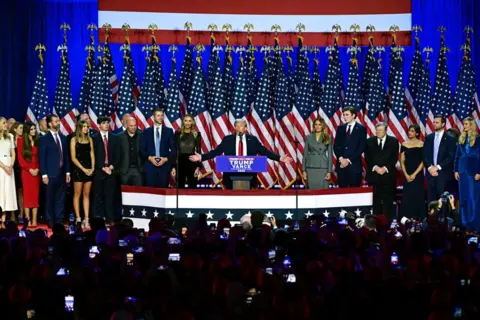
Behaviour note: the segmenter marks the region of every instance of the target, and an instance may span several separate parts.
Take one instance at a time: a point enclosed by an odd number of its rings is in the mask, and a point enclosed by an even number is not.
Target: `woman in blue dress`
[[[460,211],[462,223],[467,229],[474,230],[480,230],[480,139],[476,132],[477,127],[474,118],[468,117],[463,122],[463,130],[459,139],[459,143],[457,147],[454,166],[455,174],[455,178],[459,183],[459,191]]]

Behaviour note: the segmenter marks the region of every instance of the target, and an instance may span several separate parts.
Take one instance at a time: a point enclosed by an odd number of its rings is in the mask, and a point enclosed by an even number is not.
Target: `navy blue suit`
[[[472,230],[480,230],[480,181],[475,179],[475,175],[480,173],[480,136],[477,136],[473,147],[466,143],[457,145],[454,167],[455,172],[458,172],[460,177],[459,182],[459,199],[460,205],[459,210],[462,221],[462,225]]]
[[[232,135],[225,136],[222,141],[217,147],[217,148],[209,152],[202,155],[202,161],[210,160],[222,154],[227,155],[237,155],[236,144],[236,134],[230,134]],[[270,160],[279,161],[281,157],[277,154],[271,151],[261,144],[257,137],[253,136],[249,134],[244,135],[247,145],[247,156],[255,156],[259,154],[263,156],[267,156]],[[232,189],[232,181],[230,177],[233,175],[238,175],[235,173],[223,173],[223,182],[224,186],[228,189]],[[246,175],[245,173],[241,173],[241,175]]]
[[[172,129],[162,125],[161,127],[160,150],[160,157],[167,157],[168,161],[163,166],[159,167],[154,166],[147,158],[151,156],[155,157],[156,153],[154,132],[155,126],[145,129],[140,139],[139,150],[142,156],[145,160],[145,165],[146,185],[152,187],[167,188],[171,169],[175,162],[176,154],[177,153],[174,133]]]
[[[363,167],[361,156],[364,151],[366,142],[367,135],[366,128],[361,124],[356,121],[349,136],[346,132],[347,128],[347,124],[343,124],[338,127],[334,143],[334,150],[337,160],[336,167],[336,171],[338,179],[338,183],[339,187],[359,187],[361,184]],[[349,159],[351,163],[345,168],[340,168],[340,158]]]
[[[58,133],[58,136],[61,144],[62,154],[59,153],[57,144],[51,132],[50,131],[40,138],[39,143],[39,157],[40,175],[48,177],[49,181],[46,187],[45,214],[47,222],[50,227],[55,223],[62,223],[64,216],[66,185],[66,173],[70,173],[70,166],[69,147],[67,143],[67,139],[62,134]],[[60,166],[60,157],[62,157],[62,166]]]
[[[424,165],[427,170],[426,174],[428,185],[428,202],[434,201],[439,199],[442,193],[449,190],[449,185],[453,178],[453,166],[456,148],[455,139],[444,131],[439,147],[436,164],[442,168],[438,172],[438,176],[433,178],[427,169],[435,163],[433,158],[434,152],[434,147],[435,133],[430,134],[426,137],[424,145]]]

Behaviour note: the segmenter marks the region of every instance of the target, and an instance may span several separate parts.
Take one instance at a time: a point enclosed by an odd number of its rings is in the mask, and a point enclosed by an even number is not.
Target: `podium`
[[[216,169],[218,172],[229,173],[238,173],[231,176],[233,190],[250,190],[252,180],[255,174],[261,172],[267,172],[267,156],[216,156]]]

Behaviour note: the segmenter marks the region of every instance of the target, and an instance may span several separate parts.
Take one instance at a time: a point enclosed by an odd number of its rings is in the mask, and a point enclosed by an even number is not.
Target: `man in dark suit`
[[[257,137],[245,133],[247,128],[246,121],[242,119],[236,120],[234,124],[236,133],[224,137],[222,141],[217,147],[217,148],[207,153],[201,155],[197,153],[189,157],[191,161],[206,161],[214,158],[222,154],[226,155],[249,156],[255,156],[259,154],[265,156],[272,160],[287,163],[292,160],[290,157],[286,156],[281,157],[277,154],[269,150],[261,144]],[[231,177],[239,174],[233,173],[223,173],[223,184],[228,189],[232,189],[232,182]],[[245,173],[240,174],[245,176]],[[253,177],[256,174],[252,174]]]
[[[364,154],[367,165],[366,180],[370,186],[373,186],[373,213],[377,215],[382,214],[391,219],[393,218],[393,204],[395,195],[396,179],[396,170],[395,166],[398,159],[399,147],[399,142],[395,137],[386,135],[387,124],[382,122],[376,125],[376,136],[368,138],[366,142],[365,152]]]
[[[167,188],[169,179],[176,156],[176,147],[173,130],[163,125],[164,113],[162,109],[157,109],[152,112],[153,115],[154,125],[146,129],[141,136],[140,141],[140,152],[145,162],[146,185],[152,187]]]
[[[48,115],[46,119],[49,130],[45,135],[40,138],[39,145],[39,160],[40,170],[42,177],[42,182],[46,185],[45,214],[48,226],[52,228],[55,223],[62,223],[64,215],[66,184],[70,183],[70,169],[69,148],[65,137],[59,132],[60,124],[60,119],[55,115]]]
[[[336,171],[338,179],[338,184],[340,188],[349,187],[359,187],[361,184],[363,170],[361,156],[364,151],[367,134],[366,129],[362,124],[356,122],[356,110],[352,107],[345,107],[343,110],[343,115],[345,123],[338,127],[334,144],[334,150],[337,160],[336,167]]]
[[[104,217],[108,225],[111,224],[114,219],[116,180],[116,172],[118,166],[117,159],[117,150],[116,136],[109,132],[110,126],[110,117],[100,116],[97,120],[99,131],[93,138],[95,159],[94,186],[94,213],[96,217]]]
[[[428,135],[425,140],[424,147],[424,165],[427,170],[428,202],[440,199],[442,193],[449,190],[449,185],[453,179],[453,166],[456,149],[456,143],[453,137],[444,132],[446,120],[442,115],[436,115],[434,118],[433,124],[435,132]]]
[[[117,134],[118,149],[117,147],[118,155],[117,154],[118,162],[118,167],[121,178],[121,185],[139,186],[143,186],[143,180],[144,162],[141,156],[140,157],[139,146],[140,139],[142,132],[137,129],[137,123],[135,118],[131,117],[126,122],[127,129],[118,135]]]

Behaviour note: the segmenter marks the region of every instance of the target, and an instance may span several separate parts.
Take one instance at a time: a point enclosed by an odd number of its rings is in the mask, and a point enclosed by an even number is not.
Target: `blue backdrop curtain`
[[[86,53],[84,49],[89,41],[88,23],[97,23],[98,0],[40,0],[34,1],[18,0],[4,2],[0,11],[0,26],[3,34],[0,43],[0,115],[23,121],[30,98],[39,61],[34,50],[36,45],[41,42],[46,45],[45,63],[50,102],[53,102],[54,93],[60,65],[60,56],[56,48],[63,42],[60,24],[67,22],[72,27],[68,34],[69,57],[71,64],[72,94],[76,103],[85,66]],[[412,0],[412,25],[419,25],[424,29],[420,36],[422,47],[427,46],[434,48],[430,66],[433,79],[439,49],[440,35],[437,29],[440,24],[447,28],[445,35],[447,45],[451,50],[447,57],[451,83],[454,90],[461,61],[460,48],[464,41],[463,29],[467,24],[474,28],[472,52],[476,66],[480,49],[476,49],[480,42],[480,2],[475,0]],[[140,82],[143,77],[146,61],[141,49],[143,45],[134,44],[132,48],[132,55]],[[119,50],[121,44],[112,44],[112,51],[118,76],[120,79],[123,67],[122,54]],[[167,45],[161,45],[161,58],[166,81],[171,68],[170,57]],[[403,55],[405,84],[407,79],[413,55],[413,47],[406,47]],[[328,63],[328,56],[323,47],[319,57],[320,63],[320,73],[323,80]],[[348,74],[348,55],[345,48],[341,48],[341,57],[344,76]],[[386,81],[388,72],[389,48],[383,58],[383,70]],[[185,48],[181,42],[177,56],[177,67],[183,62]],[[364,47],[359,58],[360,75],[362,78],[366,51]],[[256,61],[259,72],[263,69],[263,55],[258,53]],[[209,52],[208,47],[203,56],[203,64],[206,70]],[[480,71],[476,67],[477,85],[480,84]],[[238,67],[238,57],[234,58],[234,69]],[[217,37],[218,44],[224,44],[222,37]],[[313,62],[311,58],[309,67],[313,70]]]

